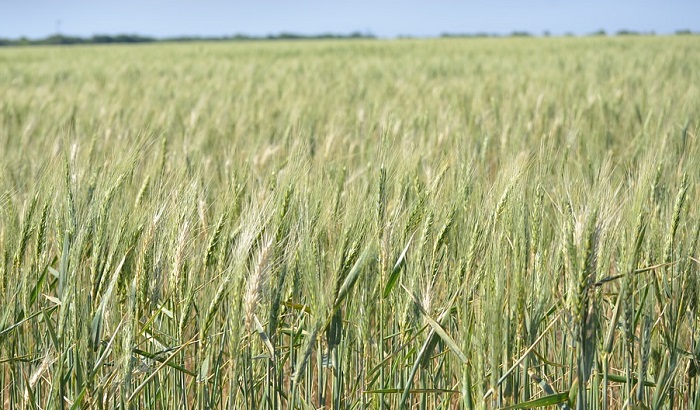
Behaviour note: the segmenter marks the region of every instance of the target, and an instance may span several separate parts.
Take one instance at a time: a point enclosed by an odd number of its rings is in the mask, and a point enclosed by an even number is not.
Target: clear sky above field
[[[610,33],[623,29],[664,34],[681,29],[700,31],[700,0],[602,0],[580,1],[552,0],[485,0],[473,1],[439,0],[432,1],[360,0],[340,3],[322,0],[281,1],[267,0],[249,1],[212,0],[195,2],[190,0],[106,0],[98,1],[76,0],[24,0],[4,2],[0,10],[0,37],[15,38],[22,36],[33,38],[43,37],[57,33],[82,36],[125,33],[164,37],[184,35],[216,36],[237,34],[262,35],[290,32],[301,34],[337,33],[344,34],[356,31],[387,37],[402,35],[423,36],[437,36],[444,32],[459,33],[485,32],[503,34],[519,31],[541,34],[546,30],[556,35],[565,33],[586,34],[602,29]]]

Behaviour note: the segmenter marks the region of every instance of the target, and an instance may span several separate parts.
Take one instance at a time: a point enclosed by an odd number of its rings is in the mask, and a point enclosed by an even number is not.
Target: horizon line
[[[134,42],[199,41],[273,40],[334,39],[425,39],[448,38],[480,38],[525,37],[576,37],[655,36],[700,35],[700,32],[696,32],[686,28],[667,33],[657,33],[653,30],[647,31],[628,29],[621,29],[611,32],[601,29],[585,33],[566,32],[559,34],[555,34],[546,29],[538,33],[525,30],[514,30],[506,33],[482,31],[466,32],[455,32],[447,31],[434,35],[422,35],[400,34],[393,36],[379,36],[369,31],[363,31],[357,30],[346,33],[332,32],[320,32],[313,34],[307,34],[290,31],[280,31],[275,34],[252,34],[240,33],[216,35],[208,35],[188,34],[169,36],[155,36],[130,32],[122,32],[113,34],[101,33],[95,33],[91,35],[75,35],[59,32],[41,37],[30,37],[26,36],[14,37],[0,37],[0,42],[23,43],[39,43],[59,39],[75,40],[87,43],[100,43],[100,39],[108,40],[113,43],[120,38],[129,38],[138,40]]]

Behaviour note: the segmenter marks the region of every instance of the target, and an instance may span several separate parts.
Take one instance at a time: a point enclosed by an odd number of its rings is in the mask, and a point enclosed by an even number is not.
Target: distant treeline
[[[282,33],[274,35],[260,36],[252,36],[241,34],[229,36],[212,37],[190,36],[159,38],[129,34],[109,35],[95,35],[91,37],[83,37],[63,35],[54,35],[41,39],[29,39],[25,37],[18,39],[10,39],[0,38],[0,46],[50,45],[108,44],[129,43],[174,42],[211,41],[249,41],[272,40],[302,40],[325,39],[370,39],[377,38],[372,34],[354,32],[349,34],[339,34],[327,33],[316,35],[305,35],[293,33]]]
[[[10,39],[0,38],[0,46],[52,45],[108,44],[168,42],[219,41],[250,41],[273,40],[303,40],[326,39],[376,39],[374,35],[369,33],[353,32],[349,34],[339,34],[327,33],[315,35],[307,35],[292,33],[282,33],[274,35],[258,36],[239,34],[228,36],[209,37],[203,36],[187,36],[159,38],[130,34],[108,35],[95,35],[91,37],[82,37],[57,34],[41,39],[29,39],[25,37],[17,39]],[[495,37],[534,37],[538,35],[525,31],[515,31],[507,35],[483,32],[469,33],[442,33],[441,38],[459,38],[463,37],[470,38]],[[654,36],[655,32],[642,32],[631,30],[619,30],[613,35],[622,36]],[[692,35],[700,33],[695,33],[690,30],[677,30],[675,35]],[[592,36],[604,36],[608,35],[603,29],[588,34]],[[551,34],[546,30],[541,36],[547,37]],[[399,38],[410,38],[413,36],[399,36]],[[567,33],[563,36],[575,36],[571,33]]]
[[[466,37],[470,38],[493,37],[534,37],[538,35],[525,31],[514,31],[507,35],[504,35],[496,33],[480,32],[472,33],[444,33],[440,36],[444,38]],[[617,36],[652,36],[656,35],[655,32],[646,32],[622,29],[613,34]],[[686,29],[687,30],[677,30],[674,35],[690,35],[699,34]],[[609,34],[604,30],[598,30],[587,35],[591,36],[606,36]],[[548,30],[538,36],[549,37],[551,34]],[[565,33],[564,36],[574,36],[574,33]]]

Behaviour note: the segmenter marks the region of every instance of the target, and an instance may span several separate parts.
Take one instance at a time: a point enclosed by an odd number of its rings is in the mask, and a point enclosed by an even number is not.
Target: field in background
[[[655,38],[475,39],[197,44],[1,49],[0,56],[0,396],[3,408],[287,408],[380,409],[521,408],[557,404],[563,408],[689,408],[700,405],[700,249],[700,122],[700,44],[695,37]]]

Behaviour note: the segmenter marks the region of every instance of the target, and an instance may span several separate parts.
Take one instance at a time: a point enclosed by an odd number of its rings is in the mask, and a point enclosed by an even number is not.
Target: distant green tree
[[[514,31],[509,35],[512,37],[532,37],[532,34],[526,31]]]
[[[675,35],[693,35],[693,33],[691,30],[687,29],[683,29],[681,30],[677,30],[675,33]]]
[[[616,32],[617,37],[618,36],[637,36],[641,34],[638,31],[623,29]]]

